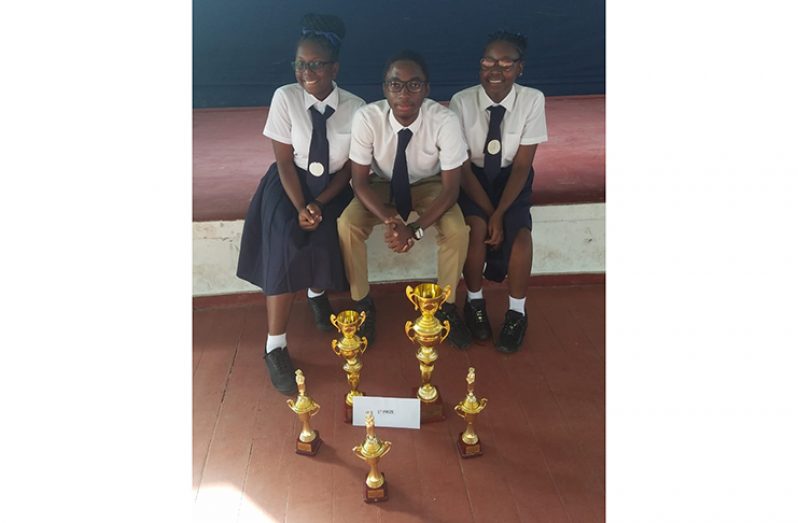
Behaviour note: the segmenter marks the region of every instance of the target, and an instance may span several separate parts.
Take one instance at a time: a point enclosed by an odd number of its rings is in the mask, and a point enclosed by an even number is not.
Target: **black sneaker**
[[[268,353],[264,353],[264,357],[271,381],[274,387],[281,393],[285,395],[295,395],[298,391],[295,379],[295,369],[287,351],[287,347],[281,347]]]
[[[368,343],[368,347],[371,348],[375,342],[376,332],[376,310],[372,299],[368,296],[356,302],[355,303],[354,310],[358,312],[365,311],[366,313],[366,317],[363,323],[358,330],[358,336],[362,337],[366,337]]]
[[[318,329],[324,331],[329,331],[333,329],[333,326],[330,320],[330,316],[334,314],[328,299],[326,292],[320,296],[308,298],[308,302],[314,317],[314,321]]]
[[[527,315],[513,310],[507,310],[505,317],[496,347],[498,351],[505,353],[514,353],[518,351],[523,341],[524,336],[527,329],[528,322]]]
[[[442,322],[446,320],[450,322],[450,330],[447,340],[459,349],[463,349],[470,345],[472,341],[471,334],[463,321],[457,313],[455,304],[444,303],[440,309],[436,313],[436,317]]]
[[[484,341],[492,338],[492,332],[487,313],[485,301],[483,298],[469,301],[467,299],[464,308],[464,318],[466,325],[474,338],[480,341]]]

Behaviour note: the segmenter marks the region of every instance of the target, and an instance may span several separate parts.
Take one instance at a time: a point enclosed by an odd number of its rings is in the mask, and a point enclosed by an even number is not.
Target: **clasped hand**
[[[302,230],[309,231],[313,231],[317,229],[322,220],[322,212],[320,207],[315,203],[308,203],[304,208],[299,211],[298,218],[299,225]]]
[[[408,252],[414,246],[414,240],[412,235],[413,231],[397,216],[393,216],[384,222],[385,226],[385,232],[384,239],[389,248],[395,252],[400,253]]]

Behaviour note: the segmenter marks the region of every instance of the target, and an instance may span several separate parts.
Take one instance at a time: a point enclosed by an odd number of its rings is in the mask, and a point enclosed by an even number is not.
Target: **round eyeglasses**
[[[509,71],[515,64],[521,60],[520,58],[516,59],[504,58],[499,59],[495,59],[490,57],[483,57],[480,61],[480,65],[482,69],[487,70],[491,69],[497,66],[501,69],[505,71]]]
[[[308,69],[313,72],[317,72],[326,66],[336,62],[330,61],[316,61],[306,62],[299,60],[297,61],[292,61],[291,66],[295,71],[300,72]]]
[[[408,81],[393,80],[385,81],[384,84],[388,91],[394,93],[399,93],[406,87],[409,92],[414,93],[419,93],[428,82],[413,79]]]

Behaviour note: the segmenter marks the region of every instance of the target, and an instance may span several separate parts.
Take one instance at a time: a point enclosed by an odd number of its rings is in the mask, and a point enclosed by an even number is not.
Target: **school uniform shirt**
[[[449,108],[458,115],[463,128],[470,153],[471,162],[480,167],[484,167],[484,147],[489,128],[490,114],[488,108],[494,105],[501,105],[506,110],[501,123],[502,158],[501,167],[506,167],[512,164],[520,145],[531,145],[547,141],[547,130],[545,118],[545,104],[543,92],[533,88],[514,84],[506,97],[498,104],[491,100],[481,85],[477,85],[458,92],[452,97]]]
[[[331,174],[339,171],[346,162],[349,156],[351,125],[355,112],[366,103],[363,99],[339,87],[333,82],[333,91],[321,102],[308,93],[297,83],[286,85],[279,88],[274,93],[263,133],[267,137],[280,142],[292,145],[294,150],[294,162],[297,167],[308,170],[308,155],[312,133],[312,121],[308,110],[312,105],[323,114],[327,105],[336,110],[327,121],[327,136],[329,144],[329,167]]]
[[[438,174],[443,170],[450,170],[461,166],[468,157],[466,145],[458,119],[452,111],[432,99],[424,99],[420,108],[418,118],[408,127],[413,134],[406,151],[409,179],[411,184]],[[386,99],[363,106],[355,115],[352,124],[350,159],[358,164],[371,166],[371,170],[378,176],[387,180],[391,180],[398,139],[397,133],[404,128],[393,115]]]

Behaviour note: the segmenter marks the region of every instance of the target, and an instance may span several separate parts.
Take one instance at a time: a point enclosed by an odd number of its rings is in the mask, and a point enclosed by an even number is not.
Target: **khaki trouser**
[[[340,216],[337,222],[340,243],[346,274],[350,284],[351,298],[356,301],[364,298],[369,292],[368,271],[366,241],[371,234],[375,225],[383,223],[373,214],[355,197]],[[459,207],[456,203],[445,212],[434,225],[437,230],[438,284],[444,287],[450,284],[452,291],[447,302],[454,303],[456,290],[462,271],[468,248],[469,229]],[[418,213],[423,213],[439,194],[442,188],[440,176],[435,176],[410,185],[413,208]],[[384,203],[388,204],[390,193],[390,183],[372,175],[370,179],[370,187]],[[427,235],[420,241],[429,241]]]

